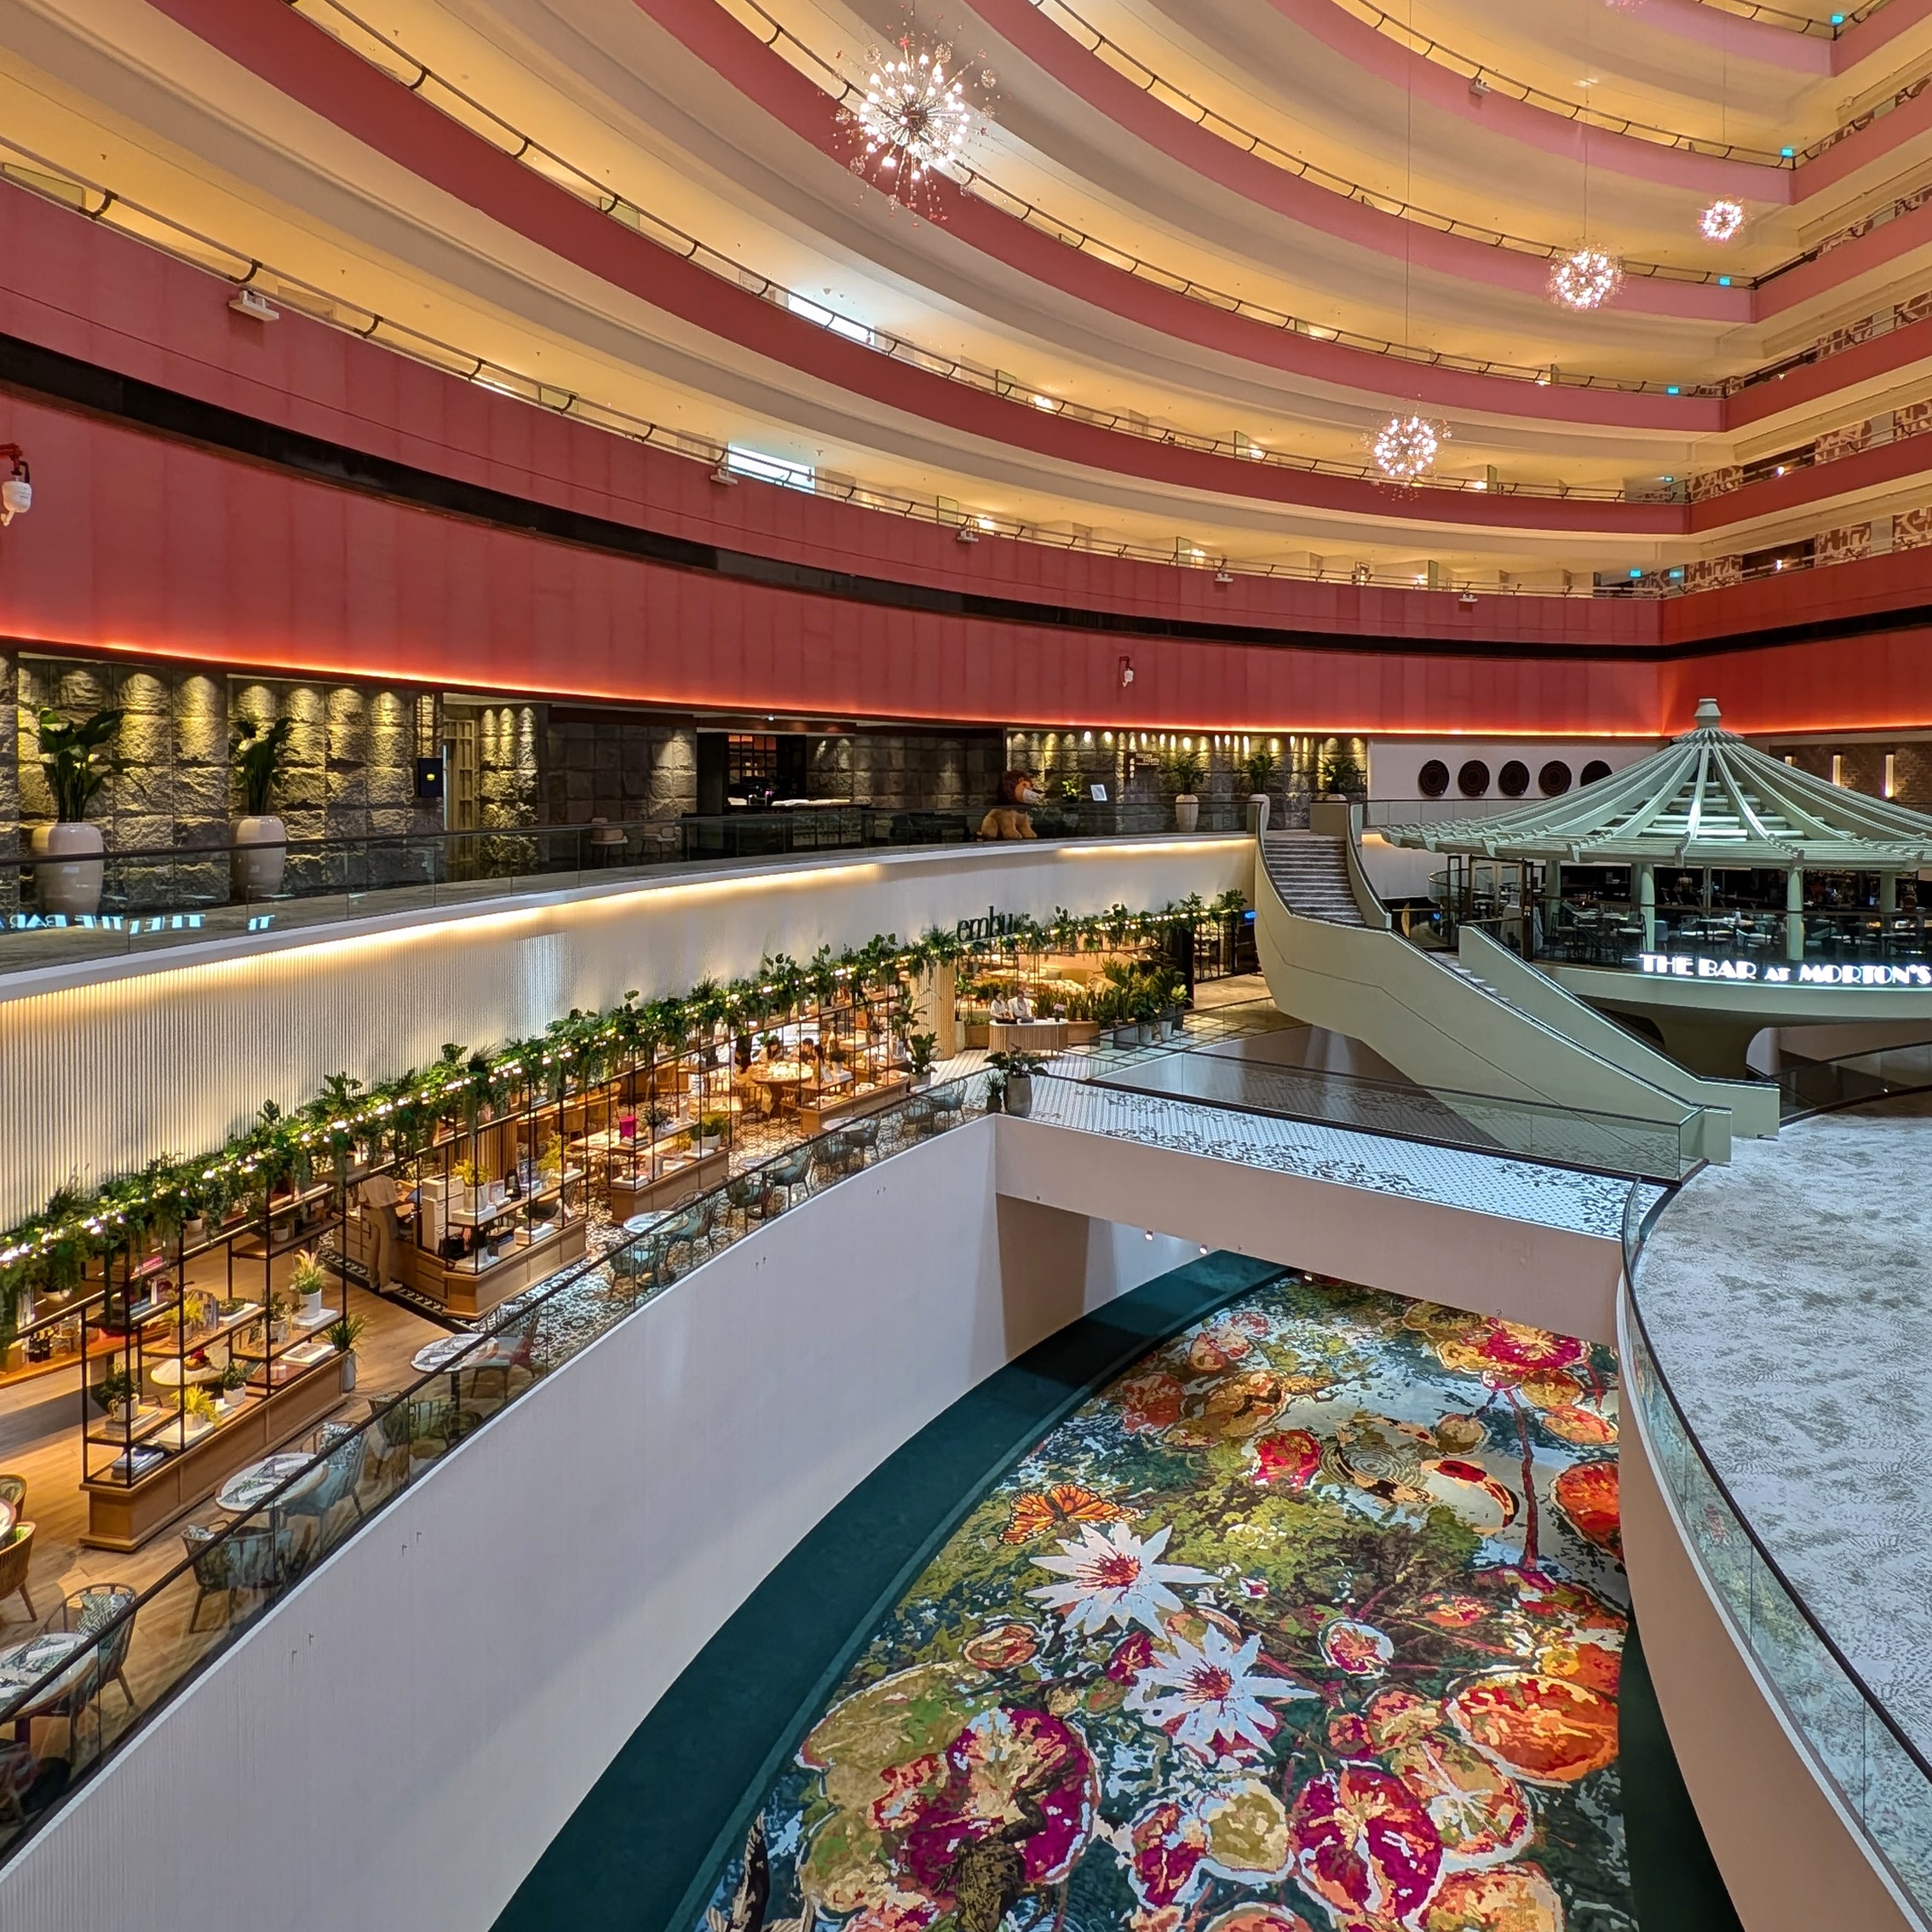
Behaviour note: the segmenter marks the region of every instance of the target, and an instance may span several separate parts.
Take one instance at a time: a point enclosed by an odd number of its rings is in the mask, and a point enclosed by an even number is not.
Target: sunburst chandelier
[[[984,124],[961,77],[952,72],[952,49],[946,43],[920,41],[906,34],[888,51],[870,50],[863,100],[842,109],[842,117],[865,146],[848,164],[894,200],[912,207],[930,198],[930,174],[962,174],[968,145]]]
[[[1700,213],[1698,224],[1700,233],[1707,241],[1720,244],[1727,243],[1739,233],[1745,221],[1745,210],[1739,202],[1720,198]]]
[[[1602,307],[1615,295],[1624,276],[1620,260],[1600,249],[1585,244],[1555,262],[1548,282],[1550,298],[1558,304],[1579,311],[1593,311]]]
[[[1416,415],[1393,415],[1376,433],[1371,440],[1371,452],[1375,464],[1387,478],[1398,482],[1412,482],[1426,474],[1434,465],[1442,444],[1451,434],[1447,426]]]

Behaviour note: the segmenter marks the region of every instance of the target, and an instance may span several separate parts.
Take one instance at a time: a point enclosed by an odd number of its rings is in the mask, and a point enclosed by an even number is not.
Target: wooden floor
[[[212,1502],[190,1512],[137,1552],[123,1554],[84,1548],[79,1540],[87,1525],[87,1498],[81,1487],[79,1371],[75,1366],[0,1389],[0,1472],[19,1475],[28,1484],[25,1517],[37,1525],[27,1588],[39,1619],[50,1615],[68,1593],[87,1584],[124,1584],[144,1590],[183,1559],[181,1525],[229,1520]],[[417,1378],[409,1357],[445,1331],[407,1309],[351,1286],[348,1312],[366,1317],[367,1326],[358,1345],[359,1389],[341,1405],[344,1412],[359,1417],[363,1392],[398,1390]],[[35,1622],[17,1595],[0,1605],[0,1647],[30,1633]]]

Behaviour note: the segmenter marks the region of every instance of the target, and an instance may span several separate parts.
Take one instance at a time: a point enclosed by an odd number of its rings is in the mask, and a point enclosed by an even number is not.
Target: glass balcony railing
[[[814,803],[805,808],[555,825],[509,826],[388,837],[289,840],[278,846],[152,848],[0,860],[0,973],[153,951],[219,939],[262,937],[340,921],[470,904],[517,894],[615,883],[670,870],[820,853],[958,843],[975,837],[980,815],[961,811],[888,810],[865,805]],[[1035,832],[1045,838],[1146,837],[1174,831],[1171,805],[1060,803],[1035,809]],[[1199,831],[1241,830],[1233,801],[1203,799]]]
[[[1797,1732],[1805,1740],[1818,1774],[1831,1785],[1875,1854],[1923,1917],[1932,1917],[1932,1765],[1824,1630],[1734,1502],[1703,1451],[1653,1351],[1642,1311],[1642,1242],[1660,1203],[1643,1210],[1634,1193],[1626,1210],[1624,1240],[1631,1319],[1624,1367],[1626,1384],[1652,1446],[1658,1477],[1670,1497],[1683,1538]]]
[[[1822,1061],[1786,1057],[1778,1076],[1781,1113],[1786,1119],[1909,1093],[1932,1090],[1932,1041],[1871,1049]]]
[[[451,1448],[699,1264],[841,1181],[986,1112],[986,1076],[979,1073],[912,1093],[888,1109],[796,1144],[670,1211],[636,1217],[602,1251],[505,1303],[484,1321],[441,1344],[447,1360],[399,1390],[353,1398],[360,1413],[326,1420],[275,1462],[274,1487],[232,1520],[201,1526],[198,1511],[183,1535],[193,1554],[147,1590],[107,1584],[75,1591],[51,1624],[0,1660],[0,1860],[10,1854],[69,1792],[136,1735],[181,1688],[378,1510],[434,1467]],[[34,1740],[38,1720],[57,1720],[66,1749],[40,1756]]]
[[[1198,1052],[1181,1054],[1100,1078],[1096,1083],[1127,1090],[1316,1123],[1397,1138],[1527,1159],[1544,1164],[1676,1183],[1703,1163],[1708,1109],[1686,1106],[1664,1119],[1643,1119],[1524,1099],[1498,1097],[1310,1068],[1261,1065],[1230,1057]]]

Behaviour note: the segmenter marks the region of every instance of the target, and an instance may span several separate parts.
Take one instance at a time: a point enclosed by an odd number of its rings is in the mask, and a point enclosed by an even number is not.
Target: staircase
[[[1337,925],[1360,927],[1366,925],[1352,889],[1343,843],[1340,838],[1308,832],[1265,833],[1261,842],[1264,867],[1285,905],[1297,916]]]

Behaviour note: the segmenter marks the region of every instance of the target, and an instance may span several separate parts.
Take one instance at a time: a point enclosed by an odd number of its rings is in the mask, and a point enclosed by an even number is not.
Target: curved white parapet
[[[1861,1804],[1885,1831],[1910,1825],[1914,1802],[1932,1825],[1932,1797],[1885,1735],[1803,1622],[1697,1458],[1646,1346],[1626,1287],[1618,1300],[1618,1344],[1626,1377],[1619,1448],[1623,1548],[1647,1660],[1677,1762],[1745,1932],[1927,1932],[1927,1923],[1856,1814]],[[1860,1790],[1848,1797],[1807,1734],[1807,1724],[1829,1733]],[[1804,1710],[1794,1715],[1778,1679],[1802,1694]],[[1901,1768],[1920,1789],[1900,1790]]]
[[[993,912],[1050,917],[1058,907],[1086,913],[1123,903],[1136,911],[1250,885],[1254,842],[1244,836],[1051,842],[871,851],[492,900],[474,906],[399,915],[263,943],[229,940],[0,980],[0,1130],[10,1153],[0,1170],[0,1226],[26,1216],[75,1174],[100,1179],[136,1170],[160,1153],[216,1147],[268,1100],[288,1110],[305,1103],[337,1071],[373,1084],[434,1060],[446,1040],[481,1047],[536,1032],[572,1009],[614,1006],[634,987],[651,998],[753,972],[764,956],[857,946],[888,932],[906,939]]]

